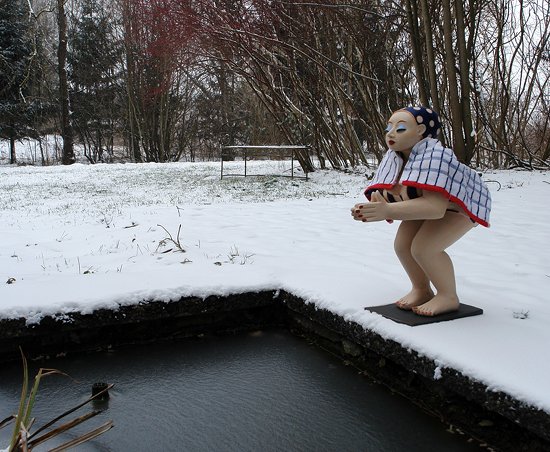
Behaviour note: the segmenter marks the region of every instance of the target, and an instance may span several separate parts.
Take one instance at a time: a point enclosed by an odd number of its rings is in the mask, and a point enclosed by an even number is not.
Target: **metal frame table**
[[[236,145],[234,146],[222,146],[220,155],[221,165],[221,178],[231,176],[241,176],[245,177],[250,176],[266,176],[262,174],[247,174],[247,160],[253,155],[265,157],[275,156],[283,158],[286,157],[291,157],[291,175],[277,174],[271,175],[269,176],[297,178],[308,180],[308,174],[306,171],[304,176],[294,176],[294,164],[297,152],[310,152],[310,146],[302,145]],[[224,174],[224,158],[229,150],[240,151],[244,162],[244,174]],[[257,151],[263,151],[262,153],[258,153]]]

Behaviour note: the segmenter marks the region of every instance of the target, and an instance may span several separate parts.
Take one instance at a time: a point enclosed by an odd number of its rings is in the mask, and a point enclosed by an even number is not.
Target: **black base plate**
[[[461,318],[483,314],[483,309],[462,303],[457,311],[441,314],[434,316],[420,316],[411,311],[404,310],[397,307],[395,303],[386,305],[369,307],[365,307],[364,309],[381,315],[396,322],[411,326],[415,326],[439,322],[453,320]]]

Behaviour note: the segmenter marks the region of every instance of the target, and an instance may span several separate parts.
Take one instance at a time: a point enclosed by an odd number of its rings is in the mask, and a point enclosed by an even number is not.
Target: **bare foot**
[[[412,307],[413,313],[423,316],[434,316],[458,310],[460,304],[457,296],[453,296],[449,297],[440,295],[438,294],[429,301],[419,306]]]
[[[409,293],[400,299],[396,303],[397,307],[404,310],[410,310],[414,307],[424,304],[430,300],[434,297],[434,293],[430,289],[426,290],[416,289],[412,289]]]

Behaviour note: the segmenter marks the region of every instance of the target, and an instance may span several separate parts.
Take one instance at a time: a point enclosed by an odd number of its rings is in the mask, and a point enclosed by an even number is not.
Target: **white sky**
[[[29,323],[38,322],[45,315],[110,308],[151,299],[167,301],[189,295],[203,296],[282,288],[436,360],[440,367],[450,367],[550,413],[550,362],[547,358],[550,339],[550,293],[549,226],[550,173],[507,171],[485,173],[483,178],[501,183],[489,182],[493,198],[492,228],[478,227],[451,248],[461,301],[483,308],[485,315],[413,328],[396,323],[364,310],[364,306],[392,303],[409,290],[409,284],[393,252],[393,239],[398,223],[364,224],[351,220],[350,206],[364,199],[362,193],[367,181],[364,175],[329,171],[316,171],[309,182],[278,178],[219,179],[219,163],[183,164],[74,165],[70,167],[0,167],[0,318],[26,317]],[[160,224],[175,237],[181,223],[180,239],[187,253],[166,252],[173,245],[160,243],[167,235]],[[270,168],[250,165],[249,170],[274,173],[286,169],[278,162]],[[6,284],[7,278],[15,278],[14,284]]]

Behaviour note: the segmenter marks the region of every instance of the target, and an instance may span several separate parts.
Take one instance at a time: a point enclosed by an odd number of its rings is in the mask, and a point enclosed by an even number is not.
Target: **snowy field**
[[[284,289],[436,360],[440,368],[450,367],[550,413],[548,345],[550,341],[550,208],[550,173],[506,171],[484,173],[493,197],[492,228],[477,227],[449,250],[455,264],[460,300],[484,308],[481,316],[411,328],[363,310],[363,306],[392,303],[409,290],[409,284],[393,252],[393,239],[399,222],[367,224],[352,221],[349,208],[363,199],[367,170],[354,173],[316,171],[309,181],[269,177],[219,179],[219,163],[129,164],[35,167],[0,166],[0,318],[25,317],[30,325],[45,316],[116,307],[152,299],[169,301],[184,296],[224,295],[266,289]],[[281,162],[257,162],[250,171],[277,173],[285,170]]]

